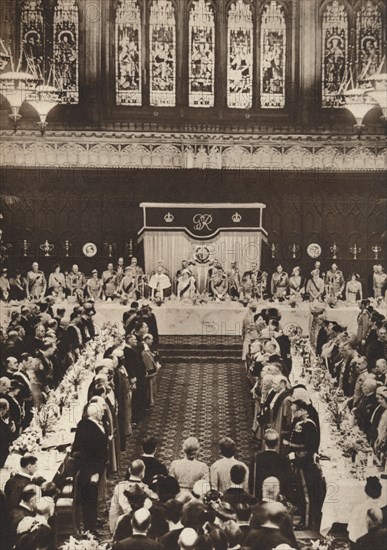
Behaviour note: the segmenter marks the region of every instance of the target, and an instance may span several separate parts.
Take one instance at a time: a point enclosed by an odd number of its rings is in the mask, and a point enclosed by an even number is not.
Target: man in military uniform
[[[384,272],[382,264],[378,264],[377,267],[376,272],[374,272],[373,277],[373,286],[374,298],[378,298],[382,296],[382,290],[384,285],[386,281],[387,276]]]
[[[333,263],[330,270],[328,270],[325,278],[326,292],[327,296],[338,299],[342,298],[343,293],[345,285],[344,277],[342,271],[338,269],[337,263]]]
[[[103,291],[103,295],[105,299],[111,301],[115,296],[116,291],[117,287],[117,274],[114,270],[113,263],[110,262],[107,267],[107,269],[102,274]]]
[[[255,298],[262,298],[266,290],[267,286],[267,273],[259,269],[257,263],[253,262],[251,265],[251,269],[243,274],[242,282],[244,287],[245,293],[250,294]]]
[[[271,293],[273,298],[284,299],[284,297],[288,292],[289,282],[289,278],[288,274],[283,269],[283,267],[281,264],[277,266],[277,271],[273,273],[271,281]]]
[[[137,258],[133,257],[130,262],[130,264],[125,270],[125,277],[126,281],[125,285],[127,286],[127,282],[131,276],[134,286],[134,290],[138,292],[140,297],[144,295],[143,282],[144,272],[142,268],[138,265]]]
[[[123,256],[117,259],[119,260],[118,261],[117,266],[115,270],[117,279],[116,280],[117,287],[119,286],[124,276],[125,272],[125,264]]]
[[[231,267],[227,274],[228,282],[228,291],[230,296],[233,300],[237,300],[240,296],[240,292],[241,282],[240,272],[237,266],[237,262],[233,261],[231,264]]]
[[[32,265],[32,269],[27,273],[26,282],[26,291],[27,299],[32,300],[40,300],[44,297],[46,290],[47,286],[47,282],[43,271],[39,270],[39,265],[36,261]]]
[[[71,271],[68,274],[66,280],[66,285],[69,290],[70,296],[76,296],[80,299],[84,293],[85,286],[86,282],[85,277],[83,273],[79,271],[79,268],[77,264],[73,264]]]
[[[292,405],[293,420],[291,433],[289,443],[289,458],[293,464],[296,476],[296,482],[298,485],[300,499],[299,506],[302,514],[300,523],[297,527],[298,530],[305,529],[318,529],[320,521],[320,515],[325,496],[326,491],[320,468],[316,462],[316,455],[318,451],[319,440],[318,429],[314,421],[309,417],[308,406],[303,400],[295,400]]]

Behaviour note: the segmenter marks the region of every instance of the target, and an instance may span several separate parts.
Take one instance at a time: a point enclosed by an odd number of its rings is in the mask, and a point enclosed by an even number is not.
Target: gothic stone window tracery
[[[150,27],[149,31],[150,41],[150,104],[156,106],[175,106],[176,102],[176,20],[174,7],[170,0],[153,0],[150,12]]]
[[[21,69],[29,72],[43,79],[45,69],[44,65],[45,57],[45,34],[42,0],[24,0],[22,4],[21,11],[20,38],[20,50]]]
[[[228,26],[227,30],[228,50],[227,81],[227,101],[228,107],[235,108],[251,108],[252,104],[252,82],[253,60],[252,54],[253,44],[253,24],[251,7],[242,0],[238,0],[231,4],[228,15]]]
[[[75,0],[58,0],[57,4],[54,11],[54,41],[53,69],[55,84],[58,88],[62,90],[62,103],[78,103],[79,99],[79,16],[78,7]]]
[[[121,0],[117,5],[115,25],[115,52],[116,74],[116,105],[142,105],[142,86],[141,63],[141,46],[142,42],[141,29],[141,13],[137,0]]]
[[[285,77],[286,55],[286,24],[283,6],[278,2],[273,0],[264,7],[261,19],[261,46],[260,95],[261,108],[283,108],[285,105]]]
[[[342,95],[337,93],[342,90],[346,76],[348,59],[348,15],[345,6],[337,0],[333,0],[326,7],[323,13],[322,28],[322,105],[324,108],[335,107],[339,107],[344,104],[344,99]]]
[[[214,107],[215,73],[215,34],[214,11],[212,5],[205,0],[195,0],[190,11],[189,22],[189,107]]]
[[[380,8],[375,3],[370,0],[366,0],[361,4],[356,16],[356,62],[358,70],[358,78],[362,80],[378,71],[382,58],[382,14]]]

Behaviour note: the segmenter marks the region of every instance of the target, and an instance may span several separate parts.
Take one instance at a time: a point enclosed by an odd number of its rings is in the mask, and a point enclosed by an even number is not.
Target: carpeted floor
[[[229,436],[236,441],[240,460],[249,462],[253,452],[249,439],[252,413],[244,368],[239,364],[201,363],[167,364],[159,371],[157,397],[156,402],[144,421],[137,427],[128,442],[127,449],[123,457],[123,463],[127,464],[133,458],[137,457],[140,451],[142,439],[148,435],[157,436],[161,442],[158,455],[168,466],[172,460],[180,456],[182,442],[189,436],[196,436],[201,444],[200,458],[210,464],[219,457],[217,444],[220,437]]]

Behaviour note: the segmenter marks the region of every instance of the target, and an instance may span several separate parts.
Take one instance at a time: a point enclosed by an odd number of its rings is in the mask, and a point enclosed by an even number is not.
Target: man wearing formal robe
[[[47,282],[44,273],[39,269],[39,265],[36,261],[32,265],[32,269],[27,273],[26,282],[26,294],[28,300],[40,300],[44,297],[47,287]]]

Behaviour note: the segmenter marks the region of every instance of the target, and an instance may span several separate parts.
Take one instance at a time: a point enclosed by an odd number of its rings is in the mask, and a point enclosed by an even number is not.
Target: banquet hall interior
[[[385,550],[387,530],[387,242],[386,127],[387,105],[386,9],[384,0],[1,0],[0,13],[0,549],[129,550]]]

